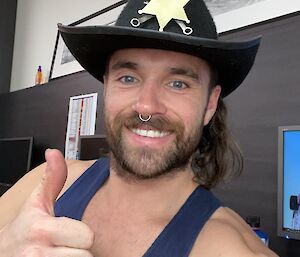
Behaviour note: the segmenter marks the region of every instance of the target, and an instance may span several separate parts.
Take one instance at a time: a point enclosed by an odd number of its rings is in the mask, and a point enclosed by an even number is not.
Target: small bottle
[[[38,66],[38,69],[36,73],[35,80],[35,85],[42,84],[43,74],[42,75],[42,70],[41,66]]]
[[[267,247],[269,244],[269,238],[267,234],[260,230],[260,217],[258,216],[247,216],[246,218],[246,222],[252,229],[256,234],[262,241]]]

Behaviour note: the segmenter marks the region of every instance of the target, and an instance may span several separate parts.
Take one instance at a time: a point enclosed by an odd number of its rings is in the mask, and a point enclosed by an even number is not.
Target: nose
[[[140,87],[137,98],[135,102],[132,107],[134,111],[142,115],[154,115],[159,114],[161,115],[166,113],[167,109],[163,98],[163,94],[158,86],[151,84],[144,84],[144,85]]]

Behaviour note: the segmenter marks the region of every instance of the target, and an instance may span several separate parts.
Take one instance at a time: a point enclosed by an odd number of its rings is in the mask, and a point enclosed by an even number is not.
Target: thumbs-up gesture
[[[64,217],[54,217],[54,204],[65,183],[67,176],[67,168],[63,155],[57,150],[46,150],[46,156],[47,166],[42,181],[27,200],[22,209],[15,219],[4,227],[0,232],[0,255],[8,257],[91,257],[89,250],[93,243],[94,235],[90,228],[82,222]]]

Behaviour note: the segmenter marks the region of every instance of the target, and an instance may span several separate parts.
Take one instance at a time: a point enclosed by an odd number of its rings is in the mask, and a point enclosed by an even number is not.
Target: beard
[[[107,140],[109,144],[112,155],[111,158],[111,165],[119,176],[127,178],[133,178],[137,180],[153,179],[183,170],[190,164],[190,160],[198,145],[202,133],[203,125],[203,116],[199,125],[194,127],[189,135],[184,136],[184,126],[182,122],[170,121],[167,117],[159,115],[152,116],[150,120],[146,122],[140,120],[137,113],[124,114],[120,113],[116,116],[114,120],[110,122],[107,111],[105,114],[105,121],[107,136]],[[123,134],[124,129],[133,130],[131,129],[144,128],[148,129],[171,133],[175,135],[175,139],[170,144],[163,146],[159,150],[146,147],[134,147],[129,144]]]

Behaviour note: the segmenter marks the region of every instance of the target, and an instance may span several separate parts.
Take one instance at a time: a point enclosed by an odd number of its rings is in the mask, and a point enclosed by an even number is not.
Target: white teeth
[[[132,132],[138,135],[146,137],[154,138],[158,138],[163,137],[169,134],[168,132],[163,132],[151,130],[136,129],[132,129]]]

